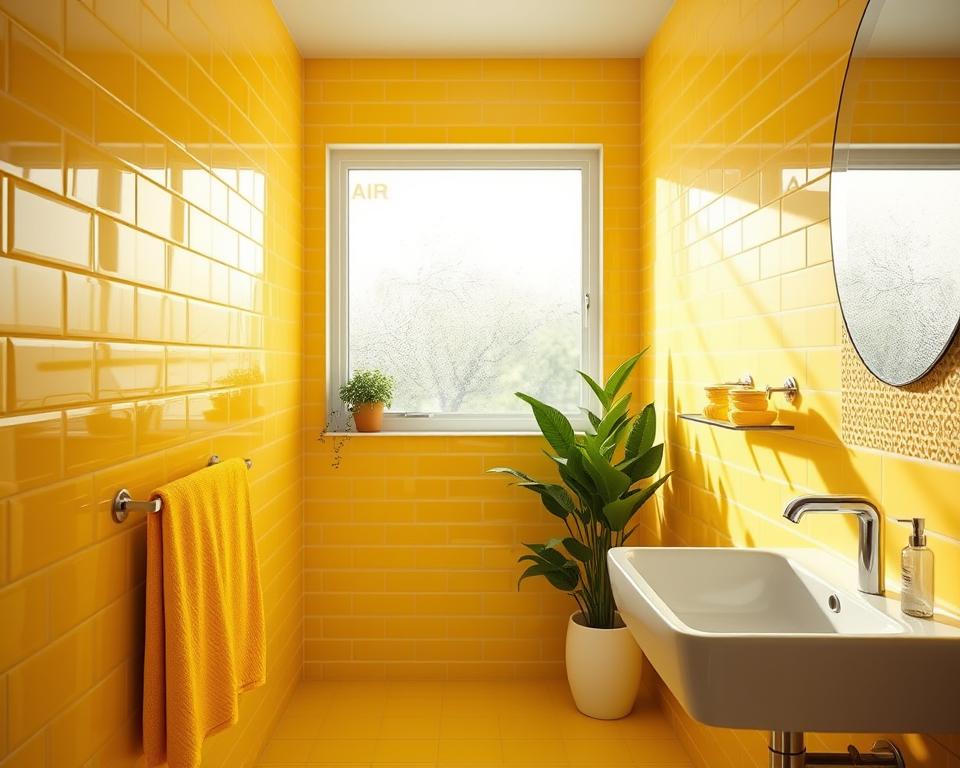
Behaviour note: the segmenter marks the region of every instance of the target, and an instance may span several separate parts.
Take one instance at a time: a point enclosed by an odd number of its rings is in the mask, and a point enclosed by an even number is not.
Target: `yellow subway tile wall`
[[[867,495],[882,504],[886,526],[886,576],[898,579],[899,552],[909,531],[894,518],[926,515],[937,560],[937,600],[946,607],[960,605],[960,520],[953,501],[960,496],[960,467],[850,446],[841,440],[841,320],[830,261],[828,191],[834,121],[847,58],[865,3],[861,0],[834,2],[678,0],[645,56],[643,90],[644,242],[641,302],[652,321],[644,326],[656,351],[649,382],[664,410],[669,465],[675,471],[661,519],[647,514],[646,540],[671,545],[771,546],[825,546],[854,562],[856,528],[847,521],[825,518],[794,526],[780,517],[784,502],[798,493],[847,492]],[[676,414],[702,408],[702,385],[740,376],[749,370],[759,385],[780,385],[789,374],[798,377],[803,397],[794,407],[779,399],[781,420],[796,426],[795,432],[742,434],[679,421]],[[709,728],[693,722],[664,690],[665,708],[698,766],[733,768],[763,764],[765,735]],[[912,765],[952,768],[960,762],[960,735],[894,735]],[[811,748],[843,750],[850,735],[811,735]],[[866,735],[854,739],[862,747],[872,743]]]
[[[0,437],[0,766],[141,766],[139,718],[142,665],[145,526],[142,513],[117,526],[110,518],[111,497],[124,485],[140,498],[165,481],[203,467],[211,454],[249,457],[268,629],[268,685],[242,697],[240,724],[209,740],[203,765],[251,765],[302,670],[300,331],[301,261],[301,59],[269,0],[124,0],[120,2],[0,0]]]
[[[335,679],[448,679],[541,677],[562,675],[563,631],[572,606],[570,599],[530,581],[516,592],[518,542],[544,540],[557,531],[535,500],[484,469],[503,464],[553,475],[538,438],[519,436],[372,436],[318,440],[336,403],[325,403],[325,145],[329,143],[601,143],[604,151],[604,349],[606,370],[638,349],[643,318],[639,297],[641,231],[640,186],[640,62],[636,60],[308,60],[304,62],[305,386],[305,672],[308,677]]]

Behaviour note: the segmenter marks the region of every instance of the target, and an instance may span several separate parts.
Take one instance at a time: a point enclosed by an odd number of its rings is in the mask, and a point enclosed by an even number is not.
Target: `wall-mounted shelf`
[[[679,414],[679,418],[712,426],[735,431],[785,431],[794,430],[794,426],[785,424],[777,424],[753,426],[741,426],[733,424],[727,421],[716,420],[707,418],[699,414],[691,413],[686,414]]]

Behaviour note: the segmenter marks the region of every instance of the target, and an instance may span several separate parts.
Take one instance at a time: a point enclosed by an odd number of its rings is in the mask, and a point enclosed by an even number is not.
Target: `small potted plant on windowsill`
[[[339,389],[339,396],[353,414],[354,421],[358,432],[380,432],[382,425],[384,407],[391,406],[394,386],[393,378],[376,369],[372,370],[359,370]]]
[[[650,482],[660,470],[664,444],[655,444],[656,416],[653,403],[648,404],[635,416],[628,411],[632,396],[619,394],[643,352],[628,359],[602,385],[583,372],[578,372],[597,397],[602,409],[599,415],[585,409],[590,425],[585,434],[576,434],[569,420],[558,410],[526,394],[515,393],[531,407],[540,430],[552,450],[547,454],[556,465],[561,483],[538,480],[521,471],[501,466],[487,471],[514,476],[518,485],[539,495],[545,510],[565,523],[561,536],[543,543],[523,544],[530,551],[518,560],[530,563],[519,579],[543,576],[552,586],[571,595],[579,609],[569,618],[566,641],[567,678],[578,710],[599,720],[624,717],[632,710],[640,684],[643,655],[616,610],[608,573],[607,554],[612,547],[622,546],[638,526],[631,523],[638,511],[670,477],[669,472]]]

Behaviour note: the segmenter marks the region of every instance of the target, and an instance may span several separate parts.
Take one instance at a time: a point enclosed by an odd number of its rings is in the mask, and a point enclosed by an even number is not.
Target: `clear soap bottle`
[[[912,518],[899,521],[913,524],[908,544],[901,552],[902,583],[901,600],[901,608],[904,613],[913,617],[924,618],[932,617],[934,610],[934,553],[928,548],[924,530],[925,518]]]

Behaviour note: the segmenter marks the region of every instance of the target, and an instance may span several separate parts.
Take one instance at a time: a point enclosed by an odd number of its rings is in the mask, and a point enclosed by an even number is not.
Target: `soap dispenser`
[[[934,553],[927,547],[926,536],[924,530],[925,518],[900,519],[899,522],[911,523],[912,529],[908,544],[901,552],[902,580],[901,607],[904,614],[919,618],[930,618],[934,611]]]

